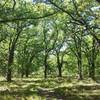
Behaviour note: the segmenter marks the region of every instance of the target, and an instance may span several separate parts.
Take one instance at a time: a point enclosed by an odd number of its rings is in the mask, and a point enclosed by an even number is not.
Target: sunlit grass
[[[70,80],[67,78],[50,78],[46,79],[42,78],[37,77],[39,78],[22,78],[24,79],[18,78],[13,78],[13,81],[11,83],[7,83],[3,77],[0,82],[0,100],[31,100],[44,100],[48,99],[53,100],[58,100],[58,98],[62,98],[66,100],[65,98],[68,98],[68,100],[74,100],[74,98],[76,98],[75,100],[84,100],[84,98],[89,98],[89,100],[94,100],[90,98],[96,98],[96,95],[99,98],[100,98],[100,83],[95,83],[97,82],[90,79],[87,79],[80,81],[76,79],[70,79]],[[95,99],[98,100],[100,100],[99,99]]]

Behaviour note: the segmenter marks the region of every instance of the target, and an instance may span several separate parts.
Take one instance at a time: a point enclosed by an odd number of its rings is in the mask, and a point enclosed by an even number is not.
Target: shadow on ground
[[[44,79],[38,78],[36,79],[32,78],[28,78],[26,79],[16,79],[10,83],[8,83],[5,81],[1,81],[0,84],[0,100],[100,100],[100,84],[99,84],[95,82],[94,83],[92,82],[87,84],[87,80],[86,83],[81,81],[82,82],[75,80],[74,81],[70,80],[70,81],[64,78],[59,79],[59,78],[53,79],[55,78]]]

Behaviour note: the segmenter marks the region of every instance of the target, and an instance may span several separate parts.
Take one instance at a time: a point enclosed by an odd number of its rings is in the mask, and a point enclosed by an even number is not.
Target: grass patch
[[[51,78],[45,79],[41,78],[37,77],[39,78],[24,78],[22,79],[18,78],[14,78],[12,82],[11,83],[7,83],[6,81],[2,79],[0,82],[0,100],[49,100],[59,100],[57,99],[66,100],[100,100],[100,84],[95,82],[95,81],[88,79],[82,80],[84,81],[79,81],[76,79],[70,79],[70,82],[68,78]]]

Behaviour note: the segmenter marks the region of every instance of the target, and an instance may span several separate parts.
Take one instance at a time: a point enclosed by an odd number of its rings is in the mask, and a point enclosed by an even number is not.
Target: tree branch
[[[59,12],[54,12],[46,15],[35,17],[32,16],[28,17],[21,17],[9,19],[4,19],[0,20],[0,24],[3,23],[11,22],[18,21],[22,21],[32,19],[36,20],[41,19],[55,15],[55,14]]]

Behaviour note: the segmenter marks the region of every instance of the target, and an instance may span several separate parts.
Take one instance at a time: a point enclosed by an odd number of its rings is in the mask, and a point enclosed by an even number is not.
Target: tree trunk
[[[91,64],[89,72],[89,77],[93,79],[94,81],[95,77],[95,66],[94,62],[91,62]]]
[[[76,50],[75,56],[77,57],[77,61],[78,71],[78,76],[79,80],[82,80],[83,79],[82,70],[82,49],[81,51],[82,43],[82,34],[81,36],[77,36],[77,35],[73,37],[74,39]]]
[[[11,82],[11,76],[12,78],[11,70],[12,72],[11,68],[8,68],[7,75],[7,82]]]
[[[8,63],[7,76],[7,81],[10,82],[11,82],[12,74],[12,72],[11,74],[12,70],[11,66],[13,62],[14,58],[14,53],[17,41],[20,35],[21,31],[20,29],[20,32],[18,27],[17,29],[17,33],[15,38],[14,38],[12,42],[10,41],[11,44],[9,46],[9,52]]]
[[[78,46],[77,50],[78,58],[77,56],[78,64],[78,68],[79,76],[79,80],[82,80],[83,79],[82,70],[82,52],[81,47],[82,43],[81,45],[82,40],[79,38],[78,39]]]
[[[45,55],[44,64],[45,69],[44,70],[44,78],[47,78],[47,71],[48,67],[47,62],[47,55]]]
[[[92,74],[91,69],[91,57],[86,58],[88,59],[88,69],[89,77],[91,77],[91,72]]]
[[[27,68],[26,73],[26,78],[30,77],[29,76],[29,70]]]
[[[22,67],[21,74],[21,78],[23,78],[25,73],[25,71]]]
[[[63,60],[63,55],[62,55],[60,60],[60,52],[59,51],[57,52],[56,50],[57,58],[57,62],[58,74],[59,77],[62,77],[62,72]]]
[[[95,65],[96,53],[95,42],[95,38],[93,38],[92,48],[91,59],[91,66],[90,70],[89,75],[94,81],[95,78]]]
[[[78,58],[78,70],[79,76],[79,80],[82,80],[83,79],[82,70],[82,62],[80,58]]]
[[[26,65],[25,74],[26,78],[30,77],[29,76],[29,66],[30,68],[29,64]]]
[[[8,63],[7,76],[7,81],[10,82],[11,82],[12,73],[12,69],[11,66],[13,62],[14,54],[14,48],[13,45],[10,51],[9,49],[9,54]]]
[[[59,75],[57,76],[62,77],[62,66],[58,65],[58,66]]]

